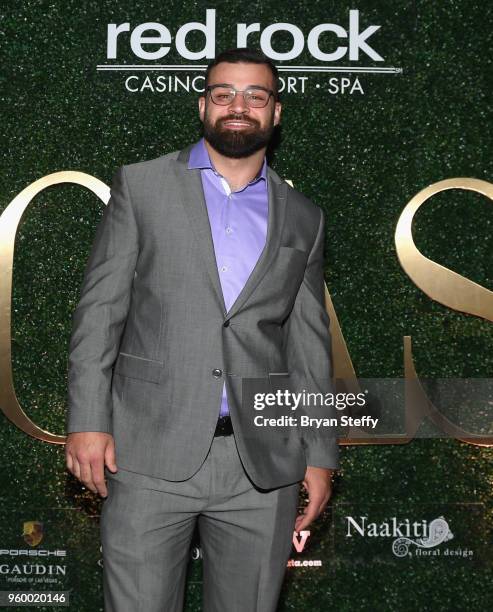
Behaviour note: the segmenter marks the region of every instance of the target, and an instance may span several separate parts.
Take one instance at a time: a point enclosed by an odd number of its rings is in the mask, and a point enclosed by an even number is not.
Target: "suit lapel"
[[[240,308],[244,305],[259,283],[269,268],[272,261],[277,253],[285,218],[287,185],[279,178],[275,172],[268,168],[267,176],[268,192],[268,219],[266,241],[264,248],[259,257],[259,258],[246,283],[233,304],[227,314],[228,318],[237,313]]]
[[[257,262],[246,283],[228,312],[226,310],[216,260],[212,235],[202,183],[200,169],[188,169],[188,162],[191,146],[180,152],[173,168],[179,193],[202,255],[202,259],[215,292],[224,316],[229,318],[235,314],[245,303],[267,271],[272,260],[277,253],[285,218],[287,186],[272,169],[268,168],[267,173],[268,195],[268,217],[266,242]]]
[[[195,235],[196,242],[200,249],[202,255],[201,259],[206,269],[216,294],[219,305],[224,315],[226,310],[217,267],[211,229],[202,184],[200,169],[188,169],[188,158],[191,147],[180,152],[176,161],[173,165],[173,170],[175,175],[177,190]]]

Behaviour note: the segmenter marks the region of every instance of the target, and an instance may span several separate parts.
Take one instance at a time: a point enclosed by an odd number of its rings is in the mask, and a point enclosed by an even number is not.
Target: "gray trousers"
[[[196,522],[198,526],[203,557],[203,612],[275,612],[291,548],[298,501],[299,483],[267,491],[258,491],[247,477],[237,452],[235,440],[232,435],[214,438],[207,458],[197,473],[187,481],[175,482],[155,478],[120,469],[114,474],[105,469],[108,482],[108,495],[103,503],[100,523],[103,558],[103,579],[105,612],[181,612],[183,607],[187,566],[190,558],[190,546]]]

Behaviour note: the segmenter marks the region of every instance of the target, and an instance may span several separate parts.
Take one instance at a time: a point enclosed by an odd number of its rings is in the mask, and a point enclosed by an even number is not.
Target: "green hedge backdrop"
[[[120,38],[117,60],[106,60],[106,24],[160,22],[175,34],[179,26],[190,21],[204,22],[206,8],[216,8],[216,50],[236,46],[236,23],[293,23],[306,35],[318,23],[337,23],[347,29],[350,9],[360,10],[360,31],[372,24],[382,26],[367,42],[386,60],[378,63],[361,54],[358,61],[339,60],[335,66],[390,66],[402,68],[402,73],[373,74],[306,73],[305,92],[285,93],[281,136],[270,165],[326,211],[326,279],[356,371],[360,377],[403,377],[403,335],[412,335],[417,374],[424,377],[490,377],[493,365],[493,324],[434,303],[413,284],[398,264],[393,237],[400,212],[415,193],[437,180],[460,176],[492,180],[491,129],[491,4],[470,1],[328,2],[322,0],[229,2],[27,0],[21,3],[3,3],[1,89],[3,146],[0,153],[1,183],[0,211],[30,182],[58,170],[82,170],[109,184],[117,166],[162,155],[199,139],[196,92],[128,92],[123,84],[130,73],[97,71],[97,65],[108,63],[154,63],[133,57],[127,38]],[[416,440],[405,446],[345,447],[331,505],[314,526],[302,554],[293,550],[293,560],[322,560],[322,566],[288,567],[279,611],[484,610],[492,603],[492,450],[449,440]],[[52,187],[36,196],[21,220],[15,248],[12,312],[12,344],[15,387],[21,406],[38,425],[54,433],[64,433],[67,354],[72,317],[88,252],[104,205],[92,194],[76,184]],[[73,611],[103,610],[98,522],[101,501],[66,472],[63,448],[30,438],[2,416],[0,423],[0,589],[24,587],[7,581],[14,563],[62,564],[68,572],[53,583],[38,583],[38,589],[70,590]],[[416,246],[428,257],[493,290],[493,211],[490,200],[472,192],[448,191],[435,197],[416,214],[415,231]],[[419,521],[445,517],[454,535],[449,547],[473,550],[472,557],[395,557],[391,550],[392,538],[347,537],[347,515],[379,523],[392,517]],[[62,560],[7,556],[4,550],[29,548],[21,537],[24,521],[43,522],[43,539],[38,548],[68,551]],[[200,611],[201,561],[191,560],[186,610]],[[364,92],[331,93],[328,79],[358,76]],[[272,40],[276,51],[290,50],[293,38],[280,32]],[[320,65],[305,49],[296,60],[276,64]],[[173,48],[159,63],[194,63],[180,57]],[[334,35],[321,36],[320,47],[326,52],[334,50]],[[190,49],[201,49],[204,41],[199,34],[189,36]]]

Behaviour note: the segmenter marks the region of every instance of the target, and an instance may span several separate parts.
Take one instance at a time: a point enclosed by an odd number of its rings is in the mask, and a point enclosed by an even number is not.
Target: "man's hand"
[[[99,493],[103,497],[107,497],[106,483],[104,477],[104,465],[113,472],[117,471],[115,460],[115,448],[113,436],[107,433],[99,432],[76,432],[68,434],[65,448],[65,452],[67,469],[86,486],[95,493]]]
[[[309,498],[309,502],[305,509],[304,514],[298,516],[295,523],[295,530],[299,532],[309,526],[324,510],[331,496],[332,490],[332,478],[333,470],[319,467],[307,466],[305,477],[302,483],[308,494]]]

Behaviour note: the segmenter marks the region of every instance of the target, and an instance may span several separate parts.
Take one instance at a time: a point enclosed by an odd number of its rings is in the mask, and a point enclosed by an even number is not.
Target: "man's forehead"
[[[238,62],[239,63],[221,62],[212,68],[209,77],[209,84],[220,83],[226,83],[238,86],[260,85],[267,88],[271,88],[273,84],[273,77],[271,71],[267,65],[261,64]]]

